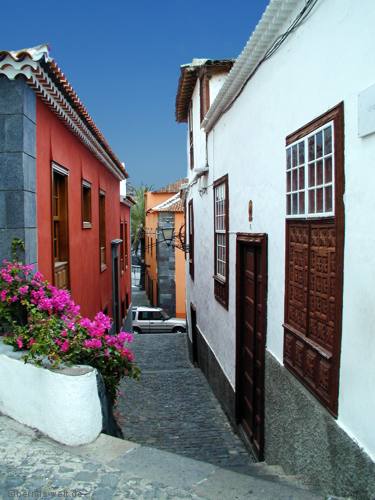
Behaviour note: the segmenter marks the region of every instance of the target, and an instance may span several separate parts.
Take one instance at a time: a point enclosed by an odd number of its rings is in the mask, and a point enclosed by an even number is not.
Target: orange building
[[[184,208],[179,192],[186,179],[182,179],[156,191],[145,192],[145,208],[146,212],[145,235],[146,292],[152,305],[159,306],[166,310],[172,316],[183,318],[186,316],[185,295],[185,255],[183,250],[164,241],[163,229],[173,229],[176,236],[183,230],[184,222]]]

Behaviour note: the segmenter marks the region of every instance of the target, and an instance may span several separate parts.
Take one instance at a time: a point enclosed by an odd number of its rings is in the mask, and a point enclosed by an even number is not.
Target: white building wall
[[[375,291],[372,280],[375,263],[375,239],[372,220],[375,209],[374,185],[375,181],[375,133],[363,139],[358,137],[357,94],[375,83],[375,38],[373,34],[375,23],[375,8],[373,0],[323,0],[318,2],[309,18],[255,74],[231,109],[221,117],[208,137],[209,173],[206,180],[207,192],[199,194],[199,184],[192,186],[188,195],[194,198],[195,232],[195,281],[191,284],[189,276],[187,299],[196,305],[198,325],[234,388],[235,381],[235,232],[260,232],[268,234],[268,289],[267,348],[282,364],[283,352],[283,339],[285,259],[285,137],[343,100],[345,114],[345,239],[343,317],[338,422],[371,456],[375,458],[375,435],[372,422],[375,416],[375,338],[373,326],[375,322]],[[214,257],[213,232],[213,180],[229,173],[230,210],[229,217],[230,234],[229,309],[228,313],[215,299],[213,288]],[[254,223],[249,224],[247,208],[249,199],[253,200]],[[194,95],[194,111],[199,118],[199,101],[196,88]]]

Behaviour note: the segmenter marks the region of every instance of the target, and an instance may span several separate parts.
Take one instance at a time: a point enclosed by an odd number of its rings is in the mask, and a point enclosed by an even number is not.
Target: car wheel
[[[141,334],[142,332],[140,328],[136,327],[134,327],[133,330],[133,332],[137,334]]]
[[[185,333],[185,329],[182,327],[176,327],[171,331],[174,333]]]

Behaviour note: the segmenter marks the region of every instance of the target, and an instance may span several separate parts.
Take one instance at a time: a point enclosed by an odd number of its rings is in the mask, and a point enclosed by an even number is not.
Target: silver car
[[[162,308],[148,307],[136,307],[132,309],[133,321],[133,329],[134,333],[140,333],[144,334],[151,333],[182,333],[186,331],[186,320],[177,318],[171,318]]]

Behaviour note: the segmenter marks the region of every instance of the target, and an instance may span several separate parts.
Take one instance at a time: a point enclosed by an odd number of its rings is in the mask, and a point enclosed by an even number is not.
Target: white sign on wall
[[[358,133],[359,137],[364,137],[371,134],[375,132],[375,85],[372,86],[361,92],[358,96]]]

